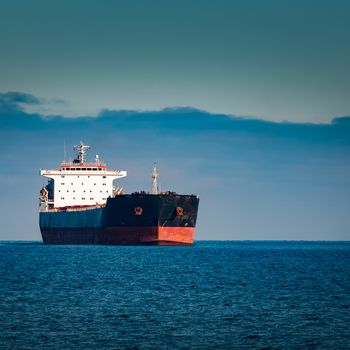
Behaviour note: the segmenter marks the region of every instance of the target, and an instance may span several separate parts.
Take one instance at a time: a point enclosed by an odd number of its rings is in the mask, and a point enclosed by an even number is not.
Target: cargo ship
[[[75,147],[76,155],[73,161],[63,161],[58,169],[50,170],[40,170],[40,175],[48,178],[47,185],[40,189],[39,204],[39,223],[42,237],[44,244],[82,244],[115,245],[189,245],[193,244],[199,202],[199,197],[195,195],[178,194],[170,191],[160,192],[158,188],[158,174],[155,164],[151,173],[151,192],[140,191],[129,194],[125,194],[122,187],[119,187],[119,180],[127,176],[127,170],[109,170],[96,154],[94,161],[87,161],[87,152],[91,147],[81,142]]]

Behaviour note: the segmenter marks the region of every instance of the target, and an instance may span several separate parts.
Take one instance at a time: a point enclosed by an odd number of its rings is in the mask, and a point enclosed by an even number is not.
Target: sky
[[[328,122],[335,117],[349,114],[350,68],[350,4],[348,0],[218,0],[214,1],[174,0],[74,0],[49,1],[45,0],[2,0],[0,15],[0,92],[21,91],[46,99],[48,104],[41,106],[43,114],[94,115],[101,109],[157,110],[169,107],[188,106],[214,113],[223,113],[278,121],[313,122]]]
[[[38,223],[38,193],[45,180],[39,177],[39,168],[56,168],[63,159],[63,144],[73,157],[72,147],[81,140],[91,145],[91,157],[98,153],[112,168],[128,170],[128,177],[119,184],[128,192],[150,189],[150,173],[154,160],[158,165],[162,189],[200,195],[200,205],[196,239],[215,239],[350,240],[350,97],[350,3],[346,1],[312,1],[204,0],[92,1],[2,0],[0,16],[0,160],[3,165],[0,169],[0,240],[41,240]]]

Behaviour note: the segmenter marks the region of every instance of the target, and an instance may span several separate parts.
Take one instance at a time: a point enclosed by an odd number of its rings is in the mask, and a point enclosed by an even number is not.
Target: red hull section
[[[192,244],[193,242],[195,229],[192,227],[130,227],[126,228],[118,227],[114,227],[105,229],[105,235],[102,234],[104,241],[109,242],[106,244],[155,244],[159,245],[188,244]]]
[[[71,229],[66,228],[44,229],[42,231],[43,239],[45,244],[91,244],[114,245],[192,245],[194,238],[195,227],[154,227],[112,227],[101,229]]]

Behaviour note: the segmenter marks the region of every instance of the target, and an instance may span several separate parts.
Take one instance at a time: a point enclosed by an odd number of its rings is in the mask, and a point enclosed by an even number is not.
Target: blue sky
[[[350,144],[350,2],[343,0],[324,1],[300,0],[219,0],[215,1],[171,0],[81,0],[56,2],[40,0],[2,0],[0,14],[0,158],[3,165],[0,170],[0,212],[2,223],[0,239],[39,239],[37,204],[38,191],[43,183],[38,174],[39,168],[55,168],[63,157],[64,141],[68,149],[81,140],[92,145],[92,155],[97,152],[113,167],[129,170],[129,176],[121,183],[128,192],[149,188],[151,165],[158,161],[163,189],[200,194],[201,199],[197,239],[349,239]]]
[[[92,145],[91,156],[98,154],[113,168],[128,170],[129,176],[118,183],[128,192],[151,189],[150,173],[154,160],[158,163],[162,190],[174,190],[180,193],[196,193],[201,197],[197,234],[196,239],[291,239],[348,240],[350,223],[348,212],[350,200],[350,117],[337,118],[327,124],[275,122],[216,114],[189,108],[166,109],[152,112],[105,110],[93,117],[67,118],[60,116],[51,117],[28,113],[24,111],[28,105],[40,105],[40,99],[32,95],[12,92],[0,95],[0,162],[6,166],[1,167],[0,178],[2,228],[0,239],[40,239],[38,224],[38,192],[45,180],[39,177],[39,168],[56,168],[64,156],[64,143],[72,156],[71,147],[81,139]]]

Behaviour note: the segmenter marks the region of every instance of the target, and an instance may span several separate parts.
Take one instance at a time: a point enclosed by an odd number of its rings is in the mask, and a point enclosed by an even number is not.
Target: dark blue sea
[[[350,349],[350,242],[307,242],[201,241],[190,247],[92,246],[45,246],[38,242],[0,242],[0,349],[243,349]]]

